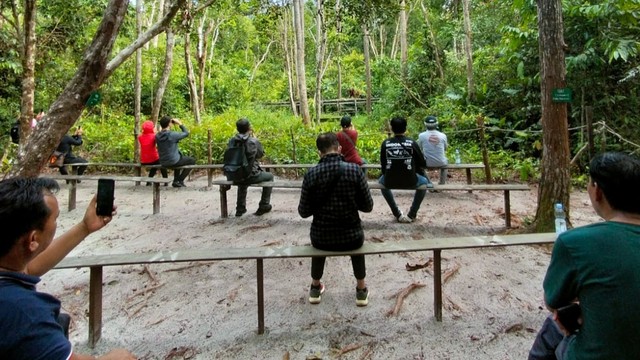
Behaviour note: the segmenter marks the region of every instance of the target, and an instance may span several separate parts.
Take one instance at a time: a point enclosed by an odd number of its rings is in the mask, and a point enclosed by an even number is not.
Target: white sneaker
[[[407,216],[403,214],[401,214],[397,219],[398,222],[401,223],[411,223],[412,221],[412,219]]]

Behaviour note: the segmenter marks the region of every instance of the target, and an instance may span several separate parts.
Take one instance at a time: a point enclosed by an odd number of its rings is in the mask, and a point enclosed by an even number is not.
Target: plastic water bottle
[[[562,203],[557,203],[554,205],[555,215],[555,231],[557,235],[561,234],[567,230],[566,223],[566,218]]]
[[[461,158],[460,153],[458,149],[456,149],[455,152],[455,163],[457,164],[461,164]]]

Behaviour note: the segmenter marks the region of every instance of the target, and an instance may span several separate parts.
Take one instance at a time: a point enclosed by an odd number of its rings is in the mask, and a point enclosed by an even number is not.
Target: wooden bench
[[[68,201],[68,211],[73,211],[76,207],[76,203],[77,181],[96,181],[100,179],[111,179],[117,182],[121,181],[146,182],[152,183],[153,205],[153,214],[156,214],[160,212],[160,184],[168,184],[173,180],[162,178],[136,177],[120,176],[77,175],[50,175],[48,174],[44,176],[57,180],[63,180],[68,181],[69,188]]]
[[[459,170],[464,169],[466,173],[467,184],[472,184],[471,169],[485,169],[485,166],[482,164],[449,164],[445,166],[446,169]],[[270,169],[308,169],[316,166],[318,164],[261,164],[261,167],[267,171],[270,171]],[[364,164],[362,168],[370,169],[374,169],[379,170],[382,166],[379,164]],[[429,170],[438,169],[440,168],[429,168]]]
[[[133,168],[135,176],[143,177],[142,169],[144,168],[149,169],[154,168],[158,169],[165,168],[168,170],[179,169],[207,170],[208,182],[208,186],[212,185],[211,183],[213,179],[213,171],[222,169],[223,164],[203,164],[189,165],[177,167],[164,167],[160,165],[144,165],[137,163],[120,163],[98,162],[88,162],[80,165],[86,166],[101,167],[106,168],[110,167],[119,168]],[[136,185],[140,185],[140,181],[136,181]]]
[[[264,259],[292,258],[308,258],[316,256],[340,256],[433,251],[434,315],[437,321],[442,321],[442,304],[443,306],[441,255],[442,250],[495,247],[553,243],[556,238],[556,233],[543,233],[539,234],[476,236],[429,239],[407,240],[390,243],[366,243],[359,249],[341,252],[330,252],[316,249],[308,245],[275,247],[219,248],[191,249],[143,253],[115,254],[74,257],[66,257],[54,269],[90,268],[89,293],[88,345],[93,348],[101,336],[102,322],[103,267],[129,265],[232,260],[256,260],[257,311],[258,319],[258,334],[263,334],[265,329],[264,318],[264,278],[263,263]]]
[[[529,186],[525,184],[443,184],[445,185],[434,184],[433,191],[468,191],[468,192],[481,190],[484,191],[504,191],[505,224],[507,228],[511,228],[510,197],[510,191],[526,191],[530,190]],[[216,180],[211,183],[219,186],[221,217],[228,218],[227,192],[231,187],[239,185],[227,180]],[[300,189],[302,185],[302,181],[274,181],[247,185],[253,187],[293,188]],[[367,183],[371,189],[384,189],[384,186],[376,182],[371,181]],[[395,191],[414,191],[414,189],[392,189]],[[422,186],[417,189],[427,190],[426,186]]]

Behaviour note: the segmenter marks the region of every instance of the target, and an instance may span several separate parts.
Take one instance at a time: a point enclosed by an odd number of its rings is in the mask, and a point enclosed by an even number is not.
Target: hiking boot
[[[236,217],[240,217],[246,213],[247,212],[246,208],[244,209],[236,209],[235,215]]]
[[[272,205],[268,204],[269,205],[263,205],[259,206],[259,207],[255,213],[255,215],[260,216],[269,212],[272,210]]]
[[[367,288],[362,289],[356,288],[356,305],[359,306],[367,306],[368,304],[368,295],[369,293]]]
[[[172,187],[177,188],[184,187],[184,185],[183,185],[179,182],[175,182],[175,180],[172,184]]]
[[[319,304],[321,301],[321,296],[324,292],[325,291],[325,287],[323,283],[319,283],[321,284],[318,286],[311,285],[310,287],[309,294],[309,303],[314,304]]]

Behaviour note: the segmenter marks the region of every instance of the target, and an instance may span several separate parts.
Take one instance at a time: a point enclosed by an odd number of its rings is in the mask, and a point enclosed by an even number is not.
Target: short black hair
[[[162,129],[169,127],[172,121],[172,118],[169,116],[164,116],[160,119],[159,123]]]
[[[346,115],[342,117],[340,122],[342,128],[347,128],[351,126],[351,121],[352,121],[350,116]]]
[[[250,123],[248,119],[246,118],[240,118],[236,123],[236,128],[238,132],[238,133],[243,134],[247,133],[249,131],[250,127]]]
[[[339,143],[336,134],[332,132],[325,133],[319,134],[316,140],[316,145],[318,150],[323,154],[328,152],[331,150],[337,150],[339,147]]]
[[[45,222],[51,213],[51,209],[47,205],[44,200],[45,192],[54,193],[59,189],[59,185],[55,180],[48,178],[37,178],[16,177],[0,181],[0,224],[3,234],[0,238],[0,258],[9,253],[21,236],[35,229],[43,229]]]
[[[406,132],[407,126],[407,122],[405,118],[399,116],[393,117],[390,122],[390,125],[392,130],[394,134],[402,134]]]
[[[618,210],[636,214],[640,214],[640,192],[636,190],[640,182],[640,159],[620,152],[606,152],[597,155],[591,160],[589,168],[589,173],[592,182],[596,183],[603,193],[611,207]]]

